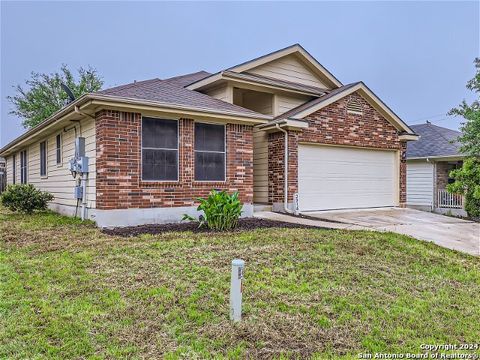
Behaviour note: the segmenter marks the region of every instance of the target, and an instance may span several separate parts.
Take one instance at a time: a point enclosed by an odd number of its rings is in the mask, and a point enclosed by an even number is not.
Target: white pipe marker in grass
[[[243,288],[242,284],[244,273],[244,268],[245,262],[240,259],[235,259],[232,261],[231,276],[230,303],[230,319],[236,322],[241,321],[242,301],[242,292]]]

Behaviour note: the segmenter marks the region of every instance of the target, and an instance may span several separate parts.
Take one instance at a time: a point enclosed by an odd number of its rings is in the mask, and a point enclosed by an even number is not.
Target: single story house
[[[79,175],[69,171],[69,160],[74,157],[76,137],[84,139],[85,154],[89,161],[82,200],[86,217],[96,221],[99,226],[118,226],[179,221],[184,213],[196,214],[195,198],[207,196],[211,189],[224,189],[230,192],[239,191],[244,207],[244,216],[252,216],[255,203],[285,212],[354,208],[406,206],[406,154],[407,142],[418,138],[414,131],[403,121],[361,81],[344,85],[299,44],[291,46],[223,70],[213,74],[203,71],[161,80],[156,78],[115,87],[81,96],[43,122],[0,149],[0,155],[7,159],[8,183],[27,182],[56,196],[51,206],[54,210],[73,216],[79,205],[73,194]]]
[[[408,144],[407,149],[407,206],[422,210],[465,216],[466,214],[463,208],[463,199],[461,195],[451,194],[446,191],[446,185],[454,181],[449,175],[452,170],[461,167],[464,157],[459,151],[460,145],[456,140],[462,134],[457,131],[435,125],[428,122],[424,124],[411,125],[412,130],[420,136],[419,140]]]

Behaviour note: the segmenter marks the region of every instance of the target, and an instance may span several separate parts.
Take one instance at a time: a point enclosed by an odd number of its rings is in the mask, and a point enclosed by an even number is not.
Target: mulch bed
[[[198,228],[198,223],[188,222],[183,223],[161,224],[155,224],[125,227],[120,227],[102,230],[105,234],[126,237],[131,237],[143,234],[160,234],[168,232],[183,232],[190,231],[196,233],[212,233],[215,232],[204,227]],[[235,232],[264,228],[319,228],[313,226],[270,220],[255,218],[244,218],[239,220],[238,226],[232,231]]]

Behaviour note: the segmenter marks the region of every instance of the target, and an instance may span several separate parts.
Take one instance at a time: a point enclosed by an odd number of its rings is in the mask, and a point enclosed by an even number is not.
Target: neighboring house
[[[244,207],[244,216],[252,216],[255,204],[263,204],[279,211],[291,211],[297,206],[299,211],[397,206],[406,206],[406,142],[419,137],[362,82],[344,85],[298,44],[283,49],[212,74],[203,71],[167,79],[152,79],[115,87],[80,97],[35,128],[30,130],[0,150],[0,155],[6,156],[9,182],[28,182],[55,195],[52,208],[66,214],[74,214],[77,202],[72,195],[76,181],[68,171],[68,162],[74,155],[74,139],[79,136],[85,138],[86,155],[90,158],[90,171],[87,179],[85,204],[88,218],[95,219],[100,226],[114,226],[179,221],[184,213],[195,214],[195,198],[207,196],[211,189],[239,191]]]
[[[414,125],[409,126],[420,136],[419,140],[408,144],[407,151],[407,206],[422,210],[461,215],[467,215],[463,209],[463,196],[447,193],[446,188],[447,184],[454,181],[449,175],[452,170],[461,167],[464,156],[459,151],[460,144],[456,140],[461,133],[457,131],[437,126],[428,122],[424,124]]]

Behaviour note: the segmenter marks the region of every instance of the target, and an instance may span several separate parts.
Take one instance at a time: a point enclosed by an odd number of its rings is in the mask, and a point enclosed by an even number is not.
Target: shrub
[[[468,215],[473,218],[477,218],[480,217],[480,159],[476,158],[469,158],[465,159],[461,168],[450,171],[450,176],[454,178],[455,182],[447,186],[447,190],[452,193],[457,193],[465,196],[465,209]]]
[[[17,184],[15,185],[9,185],[4,193],[1,195],[0,200],[1,204],[11,210],[29,214],[36,210],[46,210],[49,201],[53,200],[53,195],[47,192],[43,192],[37,189],[32,184]]]
[[[223,231],[233,230],[238,225],[238,220],[241,215],[243,206],[238,197],[238,191],[230,195],[225,191],[219,192],[213,189],[210,194],[206,199],[200,198],[196,199],[201,203],[196,210],[203,211],[203,215],[200,216],[198,220],[195,218],[186,214],[184,215],[183,220],[199,221],[199,227],[205,226],[212,230]]]

